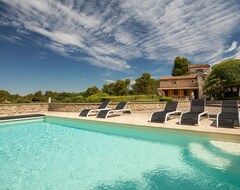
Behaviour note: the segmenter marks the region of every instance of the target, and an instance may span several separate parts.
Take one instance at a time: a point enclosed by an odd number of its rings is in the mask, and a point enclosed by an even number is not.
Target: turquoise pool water
[[[125,190],[144,189],[167,189],[202,190],[211,189],[234,190],[240,189],[240,156],[227,153],[211,144],[211,139],[204,137],[170,133],[166,131],[147,130],[141,127],[130,127],[122,125],[60,119],[49,117],[44,121],[40,121],[16,123],[8,123],[0,125],[0,189],[3,190],[48,190],[70,190],[89,189],[96,190],[119,189]]]

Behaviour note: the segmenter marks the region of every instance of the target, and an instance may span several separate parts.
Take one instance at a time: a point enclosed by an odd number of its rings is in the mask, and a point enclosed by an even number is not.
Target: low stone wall
[[[0,115],[12,115],[25,113],[29,113],[44,112],[48,111],[48,104],[46,103],[33,103],[35,104],[29,103],[25,103],[27,104],[0,104]]]
[[[0,104],[0,115],[3,116],[20,114],[29,113],[34,113],[51,111],[58,112],[80,112],[80,110],[84,109],[97,108],[99,105],[99,103],[53,103],[49,104],[45,103],[28,103],[24,104]],[[166,102],[131,102],[127,104],[126,108],[130,109],[133,111],[139,111],[156,110],[160,110],[164,109]],[[189,107],[190,104],[189,101],[180,101],[178,107],[179,109]],[[117,104],[118,103],[111,103],[108,107],[111,108],[115,108]]]
[[[99,103],[53,103],[49,104],[49,111],[60,112],[80,112],[80,110],[85,109],[93,109],[99,106]],[[111,107],[113,106],[108,106]]]
[[[85,109],[95,108],[98,107],[99,103],[53,103],[49,104],[49,111],[62,112],[80,112],[80,110]],[[131,109],[132,111],[136,111],[155,110],[160,110],[164,108],[166,103],[167,102],[131,102],[127,104],[126,108]],[[179,104],[178,108],[182,108],[191,106],[189,101],[180,101]],[[112,103],[107,107],[112,108],[116,108],[114,107],[118,104],[116,103]]]

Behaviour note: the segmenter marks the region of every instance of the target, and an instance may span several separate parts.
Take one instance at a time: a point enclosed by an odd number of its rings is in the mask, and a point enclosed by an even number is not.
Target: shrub
[[[134,96],[110,96],[102,98],[102,101],[106,101],[117,102],[123,102],[134,101]]]
[[[174,98],[170,97],[163,97],[158,100],[160,101],[174,101]]]
[[[24,98],[19,98],[13,103],[31,103],[32,101],[28,99]]]
[[[103,101],[120,102],[154,102],[159,101],[158,96],[156,95],[137,95],[133,96],[134,95],[130,96],[113,96],[105,97],[101,100]]]
[[[95,94],[90,96],[86,99],[86,102],[102,102],[104,97],[108,97],[109,95],[105,93],[97,93],[99,94]]]
[[[71,101],[71,99],[67,97],[68,98],[66,98],[63,100],[61,101],[65,103],[70,103]]]
[[[144,99],[138,99],[133,102],[159,102],[159,101],[158,97],[157,99],[153,99],[145,98],[147,99],[142,98]]]
[[[71,97],[70,100],[71,102],[76,103],[80,103],[84,102],[84,97],[82,96],[74,96],[76,97]]]
[[[224,100],[240,100],[240,97],[225,97]]]

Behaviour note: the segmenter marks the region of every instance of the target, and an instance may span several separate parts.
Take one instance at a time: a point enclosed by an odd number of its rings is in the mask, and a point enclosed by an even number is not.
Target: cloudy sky
[[[41,90],[65,91],[74,92],[84,91],[89,87],[96,85],[100,88],[104,84],[121,79],[129,78],[133,81],[143,73],[148,72],[157,79],[166,75],[170,75],[175,57],[180,56],[186,57],[192,63],[208,63],[213,65],[224,59],[235,58],[240,58],[240,0],[234,0],[154,0],[106,0],[102,1],[96,0],[0,0],[0,89],[7,90],[12,93],[26,94]]]

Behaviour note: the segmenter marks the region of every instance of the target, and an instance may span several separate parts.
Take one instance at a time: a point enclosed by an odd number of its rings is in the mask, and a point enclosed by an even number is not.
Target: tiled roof
[[[189,68],[195,68],[206,67],[210,67],[210,65],[208,64],[189,64]]]
[[[165,76],[160,78],[160,80],[170,80],[185,79],[193,79],[197,77],[197,74],[189,74],[191,75],[179,76]]]

